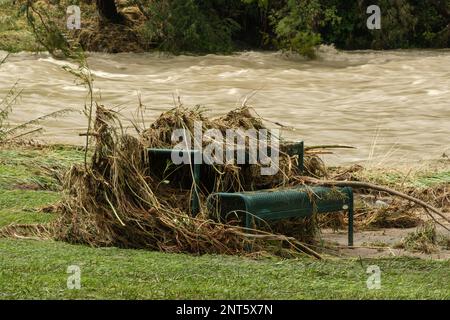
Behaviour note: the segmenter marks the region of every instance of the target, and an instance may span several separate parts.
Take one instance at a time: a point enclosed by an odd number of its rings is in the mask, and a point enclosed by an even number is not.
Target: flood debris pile
[[[258,230],[247,230],[239,219],[223,221],[206,207],[207,196],[215,192],[235,192],[308,185],[323,185],[331,188],[349,186],[359,191],[355,219],[357,229],[378,228],[409,228],[423,223],[413,209],[422,208],[428,216],[445,228],[439,221],[450,222],[437,208],[449,208],[448,184],[444,184],[437,194],[433,188],[420,195],[421,200],[412,196],[417,192],[412,189],[404,193],[378,185],[367,183],[358,168],[334,171],[326,167],[319,157],[319,147],[305,147],[303,171],[299,167],[299,155],[289,151],[293,143],[280,139],[277,146],[278,162],[276,174],[262,175],[262,168],[270,164],[244,164],[225,158],[225,162],[202,165],[199,185],[195,188],[191,165],[176,165],[169,159],[163,159],[148,152],[149,148],[173,150],[180,146],[180,139],[174,139],[174,132],[181,130],[184,142],[191,141],[191,148],[206,149],[212,145],[220,145],[223,154],[236,140],[218,140],[217,136],[226,136],[230,129],[237,132],[267,131],[267,148],[273,152],[275,137],[264,125],[264,121],[250,108],[244,107],[236,109],[221,117],[210,119],[201,107],[188,108],[181,105],[164,113],[148,127],[134,123],[137,134],[129,134],[122,124],[120,114],[98,105],[92,127],[87,134],[91,141],[89,152],[92,156],[84,163],[75,165],[65,174],[62,202],[52,207],[58,218],[54,222],[44,225],[10,225],[0,230],[0,236],[49,238],[74,243],[95,246],[114,246],[126,248],[141,248],[168,252],[236,254],[263,253],[286,255],[302,252],[321,258],[309,245],[316,245],[320,228],[344,229],[348,218],[342,213],[314,215],[309,219],[296,218],[261,224]],[[192,199],[195,190],[199,191],[200,209],[198,214],[193,214]],[[253,137],[245,134],[244,144],[245,154],[251,153],[250,143]],[[336,188],[329,195],[338,198],[342,196]],[[208,135],[211,130],[217,133],[215,137]],[[313,246],[326,251],[327,246]],[[388,194],[399,198],[388,198]]]
[[[190,201],[193,187],[183,188],[160,179],[161,170],[152,170],[154,159],[148,157],[147,148],[172,148],[176,142],[171,139],[173,130],[183,128],[194,135],[195,122],[201,121],[203,131],[212,128],[225,132],[229,128],[259,129],[264,128],[262,120],[251,113],[251,109],[246,107],[235,110],[217,119],[208,119],[200,107],[191,109],[180,106],[161,115],[151,126],[136,137],[124,132],[118,114],[98,105],[93,130],[89,134],[96,140],[91,161],[84,165],[74,165],[67,174],[64,187],[65,197],[58,209],[60,216],[52,227],[56,239],[74,243],[88,244],[94,246],[116,246],[128,248],[145,248],[167,252],[216,253],[236,254],[245,252],[250,246],[255,251],[279,250],[284,246],[288,250],[303,248],[299,240],[312,242],[316,231],[314,219],[296,223],[301,234],[297,239],[276,233],[273,229],[249,232],[236,222],[224,224],[210,216],[205,207],[205,200],[208,194],[215,191],[235,191],[254,190],[263,187],[276,187],[292,184],[292,178],[299,174],[296,164],[297,158],[280,151],[280,172],[272,176],[261,176],[259,165],[240,166],[234,163],[206,166],[200,190],[201,212],[194,217],[190,212]],[[187,176],[187,183],[192,183],[192,177]],[[306,170],[317,171],[317,167]]]
[[[422,252],[428,254],[439,252],[439,245],[445,245],[440,242],[446,238],[440,239],[437,233],[435,223],[427,222],[422,225],[415,231],[409,234],[401,240],[402,241],[396,246],[410,251]]]

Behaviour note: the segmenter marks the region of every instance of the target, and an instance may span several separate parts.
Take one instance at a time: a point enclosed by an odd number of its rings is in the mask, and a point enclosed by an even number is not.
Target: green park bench
[[[163,168],[169,160],[170,163],[173,149],[163,148],[148,148],[147,151],[152,163],[151,169],[154,174],[158,175],[158,171],[163,171]],[[189,173],[191,176],[191,183],[194,182],[194,187],[191,202],[191,212],[196,215],[199,211],[200,207],[199,193],[200,177],[201,168],[202,164],[195,164],[194,162]],[[298,167],[300,172],[302,172],[304,168],[304,141],[298,141],[300,142],[291,143],[285,146],[285,152],[291,156],[296,155],[298,156]],[[197,150],[177,150],[174,152],[179,152],[181,156],[188,152],[190,159],[195,159],[196,154],[201,156],[201,151]],[[249,163],[249,155],[246,153],[245,163]],[[160,173],[159,175],[159,179],[166,179]],[[159,165],[153,166],[154,162],[159,162]],[[189,187],[191,187],[190,183]]]
[[[348,187],[343,188],[309,187],[303,186],[301,187],[233,193],[214,193],[209,196],[207,202],[209,211],[217,214],[222,218],[226,220],[229,215],[240,216],[244,216],[245,228],[253,229],[263,222],[297,217],[304,218],[313,216],[315,214],[335,212],[344,210],[348,212],[348,245],[353,247],[353,193],[352,189]]]
[[[200,209],[199,188],[200,180],[201,164],[195,164],[193,160],[194,165],[190,166],[192,171],[189,174],[191,175],[194,186],[191,201],[191,212],[196,215]],[[148,152],[150,159],[157,158],[164,166],[167,161],[171,161],[171,156],[174,149],[169,149],[149,148]],[[185,153],[189,153],[190,159],[194,159],[196,154],[201,153],[200,151],[194,150],[178,150],[175,152]],[[165,178],[160,175],[161,180]],[[192,186],[192,182],[190,185]]]
[[[211,194],[207,200],[208,210],[219,213],[222,218],[232,213],[240,213],[245,215],[245,227],[252,228],[263,221],[284,219],[298,217],[306,218],[315,214],[335,212],[344,210],[348,211],[348,245],[353,246],[353,193],[351,188],[300,187],[269,190],[262,190],[249,192],[229,193],[222,192]],[[197,214],[200,208],[199,191],[201,164],[195,164],[191,166],[190,174],[194,185],[191,202],[191,210],[193,214]],[[285,152],[291,155],[298,155],[299,170],[303,172],[304,160],[304,145],[302,141],[288,146]],[[150,157],[163,162],[170,161],[173,149],[165,149],[149,148],[148,152]],[[175,151],[182,153],[188,152],[193,160],[196,154],[201,152],[196,150],[179,150]]]

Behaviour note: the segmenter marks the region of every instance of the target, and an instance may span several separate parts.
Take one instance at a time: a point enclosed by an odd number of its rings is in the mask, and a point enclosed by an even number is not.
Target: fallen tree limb
[[[444,220],[450,223],[450,219],[445,216],[441,211],[429,204],[419,199],[398,191],[390,188],[377,185],[370,183],[355,181],[345,181],[323,180],[305,176],[302,176],[297,178],[303,182],[305,182],[319,185],[330,186],[349,187],[375,190],[387,193],[405,199],[414,203],[424,208],[426,213],[434,220],[437,220],[430,214],[433,212]],[[448,228],[439,223],[442,226],[447,230],[450,231]]]
[[[313,150],[318,149],[356,149],[356,148],[352,146],[342,145],[320,145],[316,146],[313,146],[305,147],[305,151]]]

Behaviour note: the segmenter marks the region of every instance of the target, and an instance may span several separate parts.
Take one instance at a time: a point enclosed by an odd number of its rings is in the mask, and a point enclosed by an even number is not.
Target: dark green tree
[[[101,20],[105,22],[118,23],[118,24],[123,22],[123,18],[121,14],[118,12],[115,1],[113,0],[95,0],[96,2],[97,9]]]

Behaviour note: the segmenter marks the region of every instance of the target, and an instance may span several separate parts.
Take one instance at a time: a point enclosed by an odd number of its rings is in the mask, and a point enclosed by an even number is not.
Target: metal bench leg
[[[354,210],[353,197],[353,193],[351,193],[349,199],[348,218],[348,246],[350,246],[350,247],[354,245]]]
[[[252,227],[252,221],[253,219],[250,213],[248,213],[248,208],[246,205],[245,222],[245,227],[249,229],[253,228]],[[252,251],[252,244],[246,244],[245,246],[245,250],[249,252]],[[251,232],[248,230],[246,230],[246,232]]]
[[[199,193],[200,175],[201,165],[199,164],[194,164],[193,167],[193,172],[194,188],[192,198],[192,212],[194,216],[198,214],[200,210],[200,200]]]

